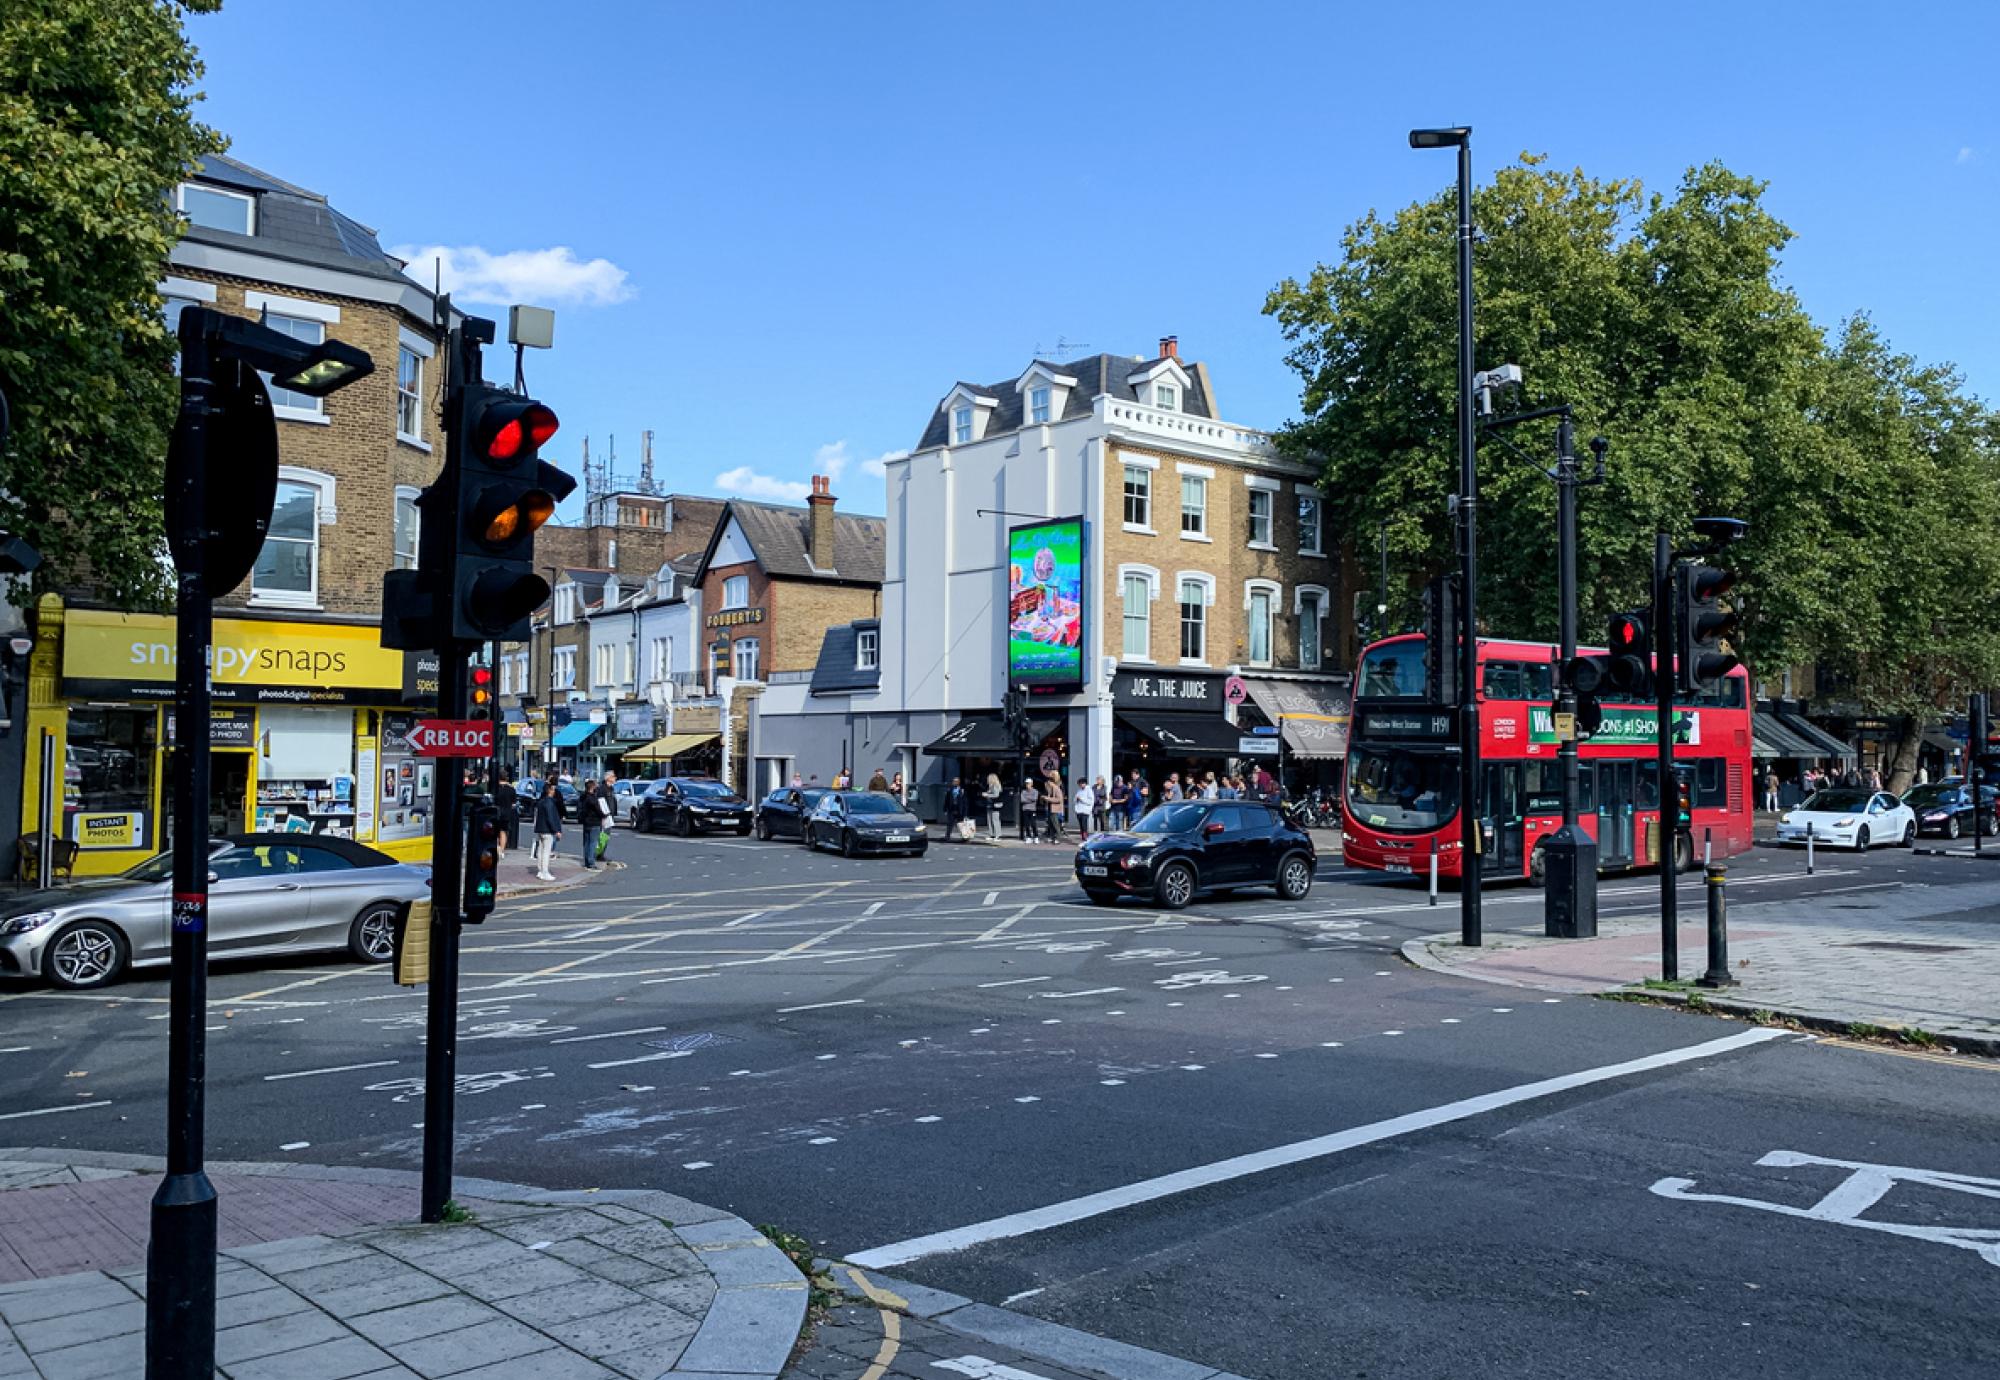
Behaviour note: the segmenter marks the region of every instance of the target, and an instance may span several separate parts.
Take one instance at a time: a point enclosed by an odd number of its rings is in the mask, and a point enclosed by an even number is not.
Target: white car
[[[1805,844],[1809,830],[1814,842],[1862,851],[1875,844],[1912,846],[1918,833],[1915,811],[1890,793],[1853,788],[1834,788],[1817,791],[1803,803],[1781,815],[1776,834],[1779,842]]]
[[[637,779],[632,781],[620,780],[617,784],[617,818],[629,827],[635,825],[637,809],[642,801],[664,786],[664,779]]]

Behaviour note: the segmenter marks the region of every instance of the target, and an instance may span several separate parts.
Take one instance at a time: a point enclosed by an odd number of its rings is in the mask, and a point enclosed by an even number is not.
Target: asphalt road
[[[512,903],[467,936],[458,1062],[460,1170],[557,1187],[661,1186],[794,1231],[877,1270],[1264,1380],[1359,1376],[1772,1374],[2000,1374],[2000,1333],[1990,1325],[2000,1268],[2000,1072],[1986,1063],[1890,1053],[1757,1030],[1706,1016],[1499,988],[1408,968],[1395,954],[1405,938],[1456,927],[1455,898],[1326,865],[1311,897],[1290,906],[1262,893],[1199,903],[1182,914],[1090,907],[1069,880],[1067,851],[935,846],[924,861],[808,856],[792,845],[619,834],[612,852],[631,866],[585,889]],[[211,981],[209,1156],[414,1167],[421,1139],[424,996],[346,962],[218,965]],[[0,1141],[158,1153],[162,1139],[165,982],[146,975],[99,995],[0,987]],[[1988,869],[1896,851],[1826,857],[1810,879],[1798,854],[1761,849],[1731,866],[1734,903],[1906,885],[1991,886]],[[1540,927],[1539,892],[1489,889],[1488,925]],[[1603,911],[1653,909],[1656,879],[1606,879]],[[1972,1183],[1845,1168],[1849,1163],[1975,1177]]]

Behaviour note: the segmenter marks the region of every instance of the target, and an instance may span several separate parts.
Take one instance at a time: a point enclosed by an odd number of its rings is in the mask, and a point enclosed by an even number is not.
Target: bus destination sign
[[[1455,736],[1453,716],[1450,712],[1428,712],[1404,710],[1371,710],[1357,714],[1358,726],[1355,736],[1359,739],[1450,739]]]

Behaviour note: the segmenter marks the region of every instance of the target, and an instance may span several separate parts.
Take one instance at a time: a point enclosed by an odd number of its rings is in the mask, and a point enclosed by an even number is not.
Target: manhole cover
[[[1937,954],[1965,951],[1969,946],[1935,944],[1907,941],[1859,941],[1838,946],[1845,947],[1903,952]]]
[[[738,1038],[712,1032],[696,1032],[640,1042],[645,1047],[672,1052],[689,1052],[738,1042]]]

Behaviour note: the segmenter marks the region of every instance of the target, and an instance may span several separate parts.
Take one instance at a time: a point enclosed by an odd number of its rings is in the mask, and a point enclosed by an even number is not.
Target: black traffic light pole
[[[1678,981],[1677,859],[1678,829],[1678,784],[1675,776],[1672,716],[1675,682],[1674,555],[1669,534],[1658,531],[1654,558],[1652,614],[1653,671],[1656,690],[1659,818],[1656,834],[1660,855],[1662,978],[1669,982]]]

